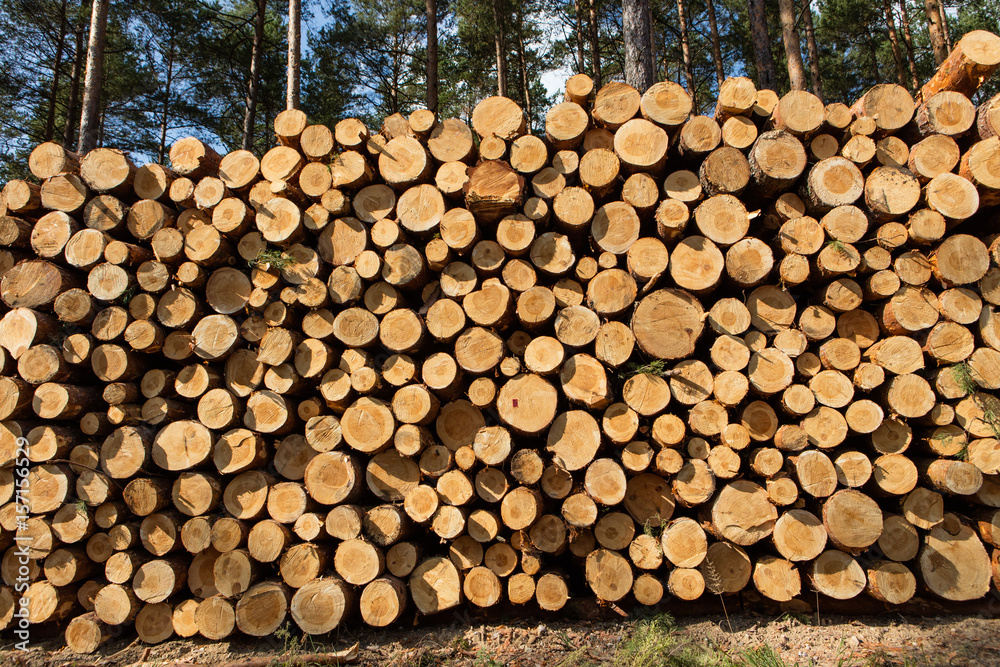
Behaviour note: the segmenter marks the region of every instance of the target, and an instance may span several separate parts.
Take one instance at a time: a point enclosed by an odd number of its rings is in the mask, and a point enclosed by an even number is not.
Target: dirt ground
[[[108,642],[93,656],[70,654],[55,628],[43,639],[44,628],[35,632],[28,652],[12,651],[10,642],[0,645],[0,667],[99,666],[166,667],[179,664],[222,665],[262,657],[276,667],[293,667],[295,656],[341,650],[358,642],[359,650],[355,664],[383,667],[430,667],[436,665],[483,667],[584,667],[601,665],[642,666],[675,665],[685,667],[716,665],[747,667],[832,666],[839,667],[992,667],[1000,664],[1000,613],[987,604],[977,612],[958,615],[907,615],[892,611],[873,616],[826,615],[810,612],[758,613],[751,609],[720,611],[708,615],[675,617],[665,610],[644,610],[630,614],[622,609],[572,610],[565,614],[524,618],[523,612],[507,610],[480,617],[464,610],[414,627],[401,626],[381,631],[347,625],[326,638],[304,638],[291,624],[266,638],[213,642],[200,638],[176,639],[154,646],[145,646],[130,632]],[[412,613],[406,620],[416,623]]]

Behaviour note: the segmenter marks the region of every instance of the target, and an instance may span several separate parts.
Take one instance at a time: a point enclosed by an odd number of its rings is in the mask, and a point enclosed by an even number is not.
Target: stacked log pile
[[[495,96],[477,105],[468,124],[423,110],[387,118],[379,132],[352,118],[328,128],[288,110],[274,121],[279,145],[259,159],[245,150],[223,156],[193,137],[173,144],[170,166],[136,164],[110,147],[79,156],[49,142],[32,152],[29,167],[40,183],[8,182],[0,222],[0,373],[0,544],[3,548],[0,625],[12,626],[23,597],[31,624],[62,623],[71,649],[92,652],[119,626],[131,625],[145,643],[190,636],[268,635],[289,619],[310,635],[360,621],[378,628],[465,604],[482,609],[506,603],[559,611],[571,595],[645,604],[751,591],[784,604],[812,591],[841,600],[865,594],[892,605],[926,594],[953,601],[983,598],[1000,583],[1000,313],[1000,234],[1000,95],[975,107],[970,98],[1000,61],[1000,38],[981,32],[968,35],[916,100],[899,85],[878,85],[850,107],[795,90],[781,98],[741,77],[723,83],[714,116],[692,116],[690,95],[669,81],[641,93],[617,81],[596,90],[587,75],[575,75],[546,117],[544,136],[530,134],[518,104]],[[23,471],[30,514],[17,514]]]

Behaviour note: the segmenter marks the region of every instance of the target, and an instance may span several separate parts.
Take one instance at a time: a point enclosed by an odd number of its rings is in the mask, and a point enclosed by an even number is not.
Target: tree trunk
[[[625,52],[625,78],[627,83],[642,93],[653,85],[654,79],[653,55],[649,47],[650,41],[649,7],[647,0],[623,0],[622,7],[623,33]],[[689,54],[684,21],[682,17],[681,24],[686,60]]]
[[[931,44],[934,54],[936,65],[941,65],[947,57],[948,53],[948,47],[944,35],[941,18],[942,16],[940,0],[925,0],[925,9],[928,26],[928,30]]]
[[[787,61],[791,90],[805,90],[805,75],[800,46],[800,41],[796,23],[796,13],[794,0],[779,0],[779,10],[784,46]]]
[[[906,74],[904,65],[894,18],[892,12],[891,0],[883,0],[883,4],[885,12],[885,19],[887,27],[894,59],[896,64],[897,74],[897,78],[899,85],[906,87]]]
[[[656,39],[652,27],[655,23],[654,17],[652,11],[651,6],[648,1],[644,2],[646,10],[646,20],[650,28],[647,34],[648,38],[647,45],[650,55],[650,60],[652,64],[652,83],[658,82],[659,78],[657,59]]]
[[[939,8],[940,10],[941,24],[943,35],[948,52],[952,51],[954,47],[951,37],[945,3],[942,1]]]
[[[517,20],[518,31],[517,44],[523,99],[525,107],[525,113],[528,120],[528,130],[530,135],[530,129],[532,114],[532,107],[530,95],[530,86],[525,55],[523,11],[523,0],[519,0],[517,9],[518,13]]]
[[[602,85],[601,64],[599,34],[599,28],[596,7],[596,0],[589,0],[589,21],[591,48],[591,54],[594,84],[597,91]]]
[[[575,22],[575,32],[577,47],[577,73],[583,73],[585,68],[585,56],[584,45],[583,24],[581,14],[581,10],[580,0],[574,0]]]
[[[392,78],[390,88],[390,103],[389,108],[390,114],[398,113],[400,108],[399,99],[400,65],[400,37],[396,35],[394,44],[391,50],[393,54],[393,59]]]
[[[904,40],[906,46],[908,66],[911,80],[912,91],[916,93],[920,87],[919,79],[917,74],[914,51],[914,46],[908,11],[906,7],[906,0],[900,0],[901,18]]]
[[[258,0],[249,79],[243,128],[242,150],[252,150],[254,139],[256,107],[259,95],[261,56],[265,20],[266,0]]]
[[[67,27],[66,22],[66,10],[67,0],[63,0],[61,5],[60,16],[60,25],[56,48],[56,52],[53,67],[53,78],[50,92],[48,109],[44,137],[44,141],[51,141],[54,131],[56,100],[58,94],[61,69]]]
[[[810,70],[813,88],[813,92],[822,102],[824,99],[824,94],[820,67],[818,47],[816,42],[811,9],[809,2],[804,0],[803,15],[803,19],[806,36]]]
[[[289,0],[288,19],[288,49],[287,74],[286,109],[298,109],[300,105],[301,51],[300,41],[301,31],[301,0]]]
[[[720,40],[714,4],[714,0],[707,0],[707,8],[712,46],[713,60],[716,72],[717,84],[720,88],[725,79],[725,72],[721,52]]]
[[[493,8],[494,21],[497,77],[498,93],[499,97],[507,97],[506,55],[506,36],[503,25],[499,4],[502,0],[493,0],[492,4]]]
[[[690,44],[684,0],[677,0],[677,4],[683,59],[683,65],[685,76],[688,86],[688,91],[691,96],[693,101],[694,113],[698,112],[697,96],[691,54]]]
[[[748,6],[750,19],[751,37],[753,43],[756,67],[758,75],[758,88],[774,90],[777,88],[777,79],[774,63],[770,48],[770,38],[768,34],[765,11],[763,0],[748,0]]]
[[[97,146],[100,95],[103,76],[103,65],[109,0],[93,0],[87,60],[79,141],[77,154],[84,155]]]
[[[71,146],[75,144],[76,132],[77,125],[75,121],[79,96],[80,77],[83,65],[84,52],[83,47],[83,29],[78,29],[75,33],[75,52],[71,78],[71,82],[67,107],[65,124],[63,134],[63,146]]]
[[[878,54],[877,48],[879,48],[874,36],[870,36],[868,43],[872,60],[871,66],[872,66],[873,79],[876,84],[882,83],[879,71],[879,66],[877,58]]]
[[[427,34],[427,86],[426,105],[429,110],[436,112],[438,107],[438,57],[437,34],[437,15],[436,0],[426,0]]]
[[[166,81],[165,85],[164,98],[162,113],[160,139],[158,149],[158,163],[163,163],[166,152],[166,142],[168,125],[169,105],[173,73],[174,55],[174,34],[171,30],[168,45]]]

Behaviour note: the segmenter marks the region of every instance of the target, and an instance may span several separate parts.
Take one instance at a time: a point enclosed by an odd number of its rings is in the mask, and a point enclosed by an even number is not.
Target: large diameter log
[[[801,592],[801,578],[798,571],[792,562],[787,560],[768,555],[762,555],[755,564],[753,575],[753,582],[758,591],[767,598],[780,602],[788,602]]]
[[[103,193],[108,192],[119,196],[127,194],[132,190],[132,185],[137,169],[125,153],[114,149],[106,148],[96,148],[83,157],[80,163],[80,174],[86,184],[93,190]]]
[[[0,193],[6,203],[8,212],[22,214],[29,214],[39,208],[41,204],[40,197],[40,189],[38,185],[19,179],[11,179]]]
[[[704,312],[700,303],[696,298],[681,290],[665,289],[655,291],[641,300],[634,311],[631,326],[639,347],[648,355],[661,359],[681,359],[691,355],[704,328]]]
[[[910,600],[916,592],[916,578],[907,566],[900,563],[888,561],[880,561],[867,568],[867,591],[875,599],[892,604],[903,604]]]
[[[462,591],[461,578],[459,572],[451,560],[441,557],[434,557],[424,561],[418,565],[409,578],[410,593],[417,608],[421,613],[427,615],[443,611],[456,606],[462,602]]]
[[[621,599],[631,590],[633,583],[633,574],[629,562],[617,552],[605,549],[597,549],[587,556],[586,563],[586,576],[587,582],[598,598],[607,602],[615,602]]]
[[[882,514],[877,504],[870,498],[855,490],[849,489],[837,492],[825,501],[823,507],[823,522],[832,543],[841,549],[854,553],[858,553],[877,541],[882,531]]]
[[[85,219],[89,224],[90,220],[85,207],[89,193],[87,187],[78,176],[71,174],[61,174],[45,179],[40,189],[41,203],[44,208],[71,213],[84,209],[85,213]],[[113,199],[111,195],[105,195]]]
[[[857,561],[846,553],[834,550],[829,550],[824,552],[813,561],[810,576],[814,589],[823,594],[836,599],[844,600],[854,598],[864,590],[866,583],[865,571]]]
[[[49,337],[54,336],[61,330],[60,325],[48,315],[26,308],[15,308],[5,314],[0,323],[0,343],[10,354],[13,359],[17,360],[34,345],[43,341]]]
[[[777,511],[768,498],[767,492],[759,486],[746,480],[736,480],[728,484],[720,491],[712,505],[712,525],[726,539],[743,546],[753,544],[770,535],[778,518]]]
[[[915,107],[913,98],[904,87],[894,84],[880,84],[873,87],[861,97],[852,109],[858,118],[867,117],[872,118],[878,131],[883,133],[890,134],[904,127],[913,117]]]
[[[616,153],[627,171],[632,172],[640,172],[659,173],[665,164],[669,142],[666,132],[662,129],[648,120],[637,118],[626,122],[615,132],[614,147]]]
[[[206,175],[210,175],[219,168],[221,158],[213,149],[194,137],[187,137],[178,140],[171,145],[169,154],[172,168],[178,175],[187,177],[195,181]]]
[[[72,288],[82,287],[80,279],[68,270],[43,260],[28,260],[19,263],[5,273],[0,281],[0,295],[5,303],[12,308],[36,308],[50,305],[60,293]]]
[[[39,179],[44,180],[60,174],[78,172],[80,157],[75,153],[54,142],[46,142],[40,144],[33,149],[28,160],[28,166],[33,175]]]
[[[287,586],[277,582],[268,581],[253,586],[243,594],[235,608],[236,622],[238,629],[245,634],[255,637],[263,637],[273,634],[284,622],[288,612],[290,600],[292,595]]]
[[[965,234],[956,234],[946,238],[930,256],[930,264],[935,277],[943,284],[947,286],[965,285],[979,280],[985,276],[990,264],[987,248],[979,238]]]
[[[807,162],[806,152],[801,143],[794,135],[780,130],[772,130],[759,136],[749,153],[750,173],[754,180],[758,193],[764,197],[770,197],[790,187],[795,182],[805,169]]]
[[[290,603],[290,611],[293,619],[300,628],[308,634],[325,634],[335,629],[349,612],[354,600],[353,591],[342,579],[332,577],[313,580],[296,591]]]
[[[921,88],[920,97],[923,101],[929,100],[937,93],[943,91],[953,91],[962,93],[971,98],[983,83],[1000,65],[1000,37],[985,30],[975,30],[968,33],[960,40],[946,60],[939,67],[932,78]]]
[[[813,94],[806,91],[791,91],[781,97],[774,109],[771,120],[775,129],[787,131],[797,136],[808,137],[816,133],[823,124],[825,117],[825,109],[821,100]]]
[[[469,180],[463,187],[467,209],[484,222],[492,223],[507,215],[514,213],[522,202],[525,183],[524,177],[516,173],[506,162],[493,160],[484,162],[469,170]]]
[[[227,637],[235,630],[236,618],[234,605],[222,595],[214,595],[202,601],[195,612],[195,622],[198,628],[198,632],[208,639],[219,641]]]
[[[513,140],[526,132],[526,121],[524,113],[515,102],[504,97],[493,96],[485,99],[478,103],[473,111],[471,120],[474,131],[483,139],[490,137],[495,137],[506,140]]]
[[[533,435],[539,434],[551,424],[556,412],[558,394],[554,386],[540,376],[533,374],[521,374],[506,383],[501,389],[497,398],[497,407],[501,420],[519,433]]]
[[[202,423],[195,421],[177,421],[168,425],[157,433],[152,448],[152,457],[155,463],[164,470],[177,471],[188,470],[208,460],[211,455],[214,442],[211,431]]]
[[[864,189],[864,178],[857,166],[845,158],[837,156],[821,160],[810,169],[806,178],[800,187],[802,197],[812,210],[824,213],[838,206],[853,204],[862,194]]]
[[[120,625],[133,620],[143,605],[129,587],[118,584],[111,584],[100,590],[94,600],[94,611],[100,620],[110,625]]]
[[[924,539],[924,545],[920,555],[920,568],[924,584],[935,594],[948,600],[961,601],[981,598],[989,592],[991,568],[989,557],[982,543],[973,529],[963,523],[954,515],[946,515],[945,520],[931,529]]]
[[[999,151],[1000,139],[996,135],[973,145],[961,158],[959,175],[968,180],[979,188],[981,205],[993,205],[1000,202],[1000,159]],[[1000,112],[995,112],[998,117]]]
[[[949,136],[960,136],[966,133],[972,126],[976,119],[976,110],[969,98],[960,92],[952,91],[942,91],[935,94],[918,106],[916,116],[916,124],[922,135],[939,134]]]

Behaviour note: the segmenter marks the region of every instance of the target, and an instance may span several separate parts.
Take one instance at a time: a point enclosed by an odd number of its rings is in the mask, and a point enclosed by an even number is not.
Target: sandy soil
[[[746,652],[765,645],[773,648],[786,665],[856,667],[920,666],[991,667],[1000,664],[1000,616],[986,608],[977,615],[908,617],[897,613],[853,618],[841,615],[819,616],[788,612],[777,616],[749,613],[686,617],[677,618],[675,627],[668,630],[669,651],[636,651],[637,642],[655,641],[666,624],[655,621],[656,612],[627,617],[607,610],[597,619],[564,620],[557,616],[525,620],[512,617],[477,618],[463,611],[425,627],[353,632],[348,627],[333,635],[311,640],[295,633],[279,631],[276,635],[256,640],[240,637],[231,641],[213,642],[199,638],[184,640],[175,639],[156,646],[145,646],[130,634],[106,643],[97,654],[86,656],[70,654],[57,634],[44,639],[36,635],[28,652],[11,652],[9,644],[0,646],[0,665],[26,667],[73,665],[164,667],[173,663],[216,665],[258,657],[275,657],[274,667],[290,664],[286,656],[341,649],[358,641],[360,650],[356,664],[383,667],[429,667],[433,665],[579,667],[594,665],[663,665],[695,653],[698,664],[776,667],[779,663],[751,661]]]

